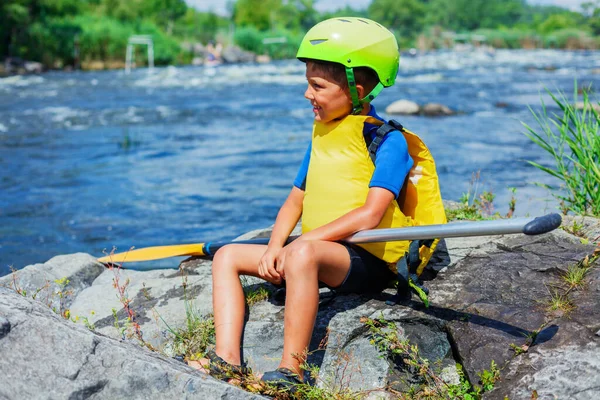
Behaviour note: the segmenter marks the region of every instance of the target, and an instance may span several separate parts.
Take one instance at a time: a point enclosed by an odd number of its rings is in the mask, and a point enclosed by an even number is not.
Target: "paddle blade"
[[[160,246],[144,248],[121,253],[113,254],[98,258],[98,261],[104,263],[111,263],[134,262],[154,260],[180,256],[201,256],[205,255],[204,250],[204,243],[199,243],[195,244],[174,245],[164,246]]]

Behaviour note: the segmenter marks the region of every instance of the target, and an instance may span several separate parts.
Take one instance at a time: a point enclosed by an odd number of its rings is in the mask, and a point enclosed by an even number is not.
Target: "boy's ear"
[[[360,84],[357,84],[356,86],[358,97],[359,99],[363,99],[366,94],[365,91],[364,86]]]

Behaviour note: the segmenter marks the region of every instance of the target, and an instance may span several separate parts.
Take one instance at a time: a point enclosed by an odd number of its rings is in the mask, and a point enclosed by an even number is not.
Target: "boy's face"
[[[351,102],[348,89],[344,89],[329,76],[318,64],[308,61],[306,64],[306,77],[308,82],[308,86],[304,96],[311,102],[315,116],[315,120],[326,123],[346,116],[350,114],[352,109]]]

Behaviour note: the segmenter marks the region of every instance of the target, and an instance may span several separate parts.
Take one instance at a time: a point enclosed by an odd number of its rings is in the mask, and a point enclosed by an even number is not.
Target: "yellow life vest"
[[[376,134],[382,139],[388,132],[395,130],[402,132],[407,142],[409,154],[414,162],[407,179],[397,199],[399,205],[404,214],[411,217],[415,225],[445,224],[447,220],[443,204],[434,160],[428,148],[417,135],[407,130],[400,124],[394,120],[390,120],[387,125],[377,121],[380,126]],[[414,256],[408,261],[411,265],[417,261],[413,272],[420,276],[430,259],[440,239],[413,242],[418,250],[418,257]],[[378,146],[370,145],[369,151],[373,161]]]
[[[304,233],[329,223],[364,204],[369,190],[369,185],[375,167],[369,153],[363,132],[365,122],[380,126],[384,123],[369,116],[359,115],[350,115],[341,120],[326,123],[315,122],[313,128],[311,156],[307,174],[302,217],[302,229]],[[397,228],[405,226],[444,223],[446,222],[434,161],[428,149],[417,135],[400,128],[406,139],[410,155],[413,159],[414,163],[397,201],[391,202],[377,228]],[[395,263],[408,252],[409,242],[405,241],[358,244],[374,255],[389,263],[395,273]],[[421,247],[422,266],[418,272],[419,275],[429,259],[437,241],[433,245]]]

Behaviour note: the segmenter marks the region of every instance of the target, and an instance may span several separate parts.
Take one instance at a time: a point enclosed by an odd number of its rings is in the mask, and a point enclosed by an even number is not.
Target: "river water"
[[[128,75],[121,71],[61,73],[53,72],[38,76],[17,76],[0,79],[0,276],[31,263],[44,262],[58,254],[85,252],[97,256],[115,246],[120,252],[135,247],[229,239],[253,229],[269,226],[286,196],[310,138],[313,109],[303,97],[305,82],[303,64],[297,61],[284,61],[263,65],[233,65],[213,67],[166,67],[153,70],[139,69]],[[558,111],[543,89],[562,90],[572,97],[574,81],[599,87],[600,54],[593,52],[531,51],[500,51],[494,52],[440,52],[402,58],[397,85],[384,91],[374,103],[383,117],[386,106],[397,99],[409,99],[418,103],[439,102],[461,113],[446,118],[397,117],[409,129],[420,134],[436,158],[443,197],[454,201],[469,190],[472,174],[480,171],[479,189],[496,193],[496,210],[505,214],[511,194],[509,188],[516,188],[517,215],[539,215],[556,209],[556,202],[534,182],[557,183],[524,161],[550,162],[549,158],[523,135],[522,122],[536,124],[527,106],[539,111],[542,97],[551,112]],[[146,264],[141,267],[174,267],[178,260],[171,259]]]

